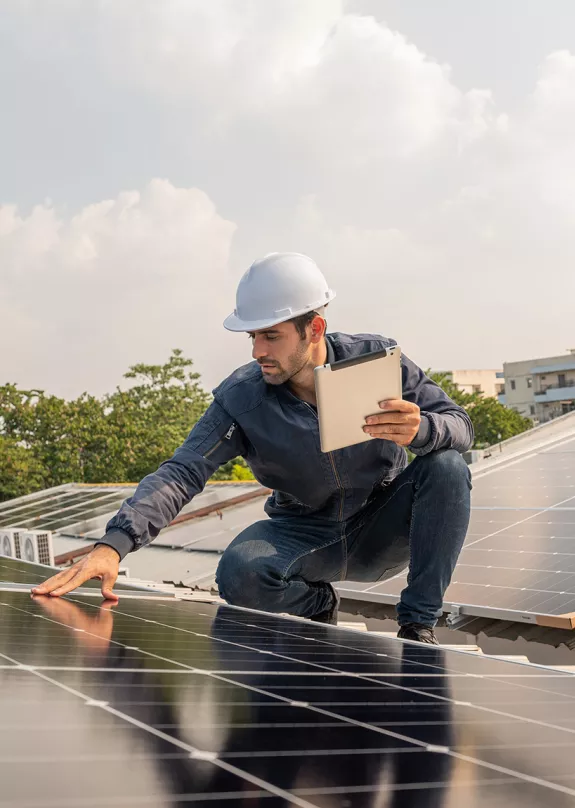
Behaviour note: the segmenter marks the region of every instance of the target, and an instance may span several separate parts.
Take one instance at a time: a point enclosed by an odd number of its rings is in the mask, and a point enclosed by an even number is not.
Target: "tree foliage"
[[[482,393],[467,393],[459,389],[446,373],[431,373],[427,374],[458,404],[466,410],[473,424],[475,432],[475,439],[474,448],[481,449],[512,437],[529,429],[533,426],[531,419],[524,417],[516,411],[501,404],[495,397],[484,397]]]
[[[199,382],[200,374],[191,371],[193,360],[185,358],[180,350],[174,350],[167,363],[163,365],[136,364],[125,374],[125,378],[136,381],[134,385],[124,391],[118,388],[115,393],[106,397],[103,402],[112,431],[118,441],[116,451],[121,454],[124,463],[123,476],[130,481],[136,481],[157,468],[182,442],[192,427],[205,411],[210,402],[210,396],[204,391]]]
[[[180,350],[174,350],[164,365],[136,364],[125,375],[132,385],[100,398],[85,394],[70,402],[39,390],[21,390],[11,383],[0,387],[0,501],[67,482],[137,482],[171,456],[209,405],[211,398],[200,385],[199,374],[192,371],[193,360],[185,358]],[[215,476],[219,479],[252,479],[251,472],[241,457],[221,467]]]
[[[0,385],[0,501],[68,482],[137,482],[171,456],[209,405],[211,398],[200,385],[200,375],[192,370],[193,362],[176,349],[164,365],[136,364],[124,375],[131,385],[99,399],[86,393],[69,402],[36,389],[22,390],[11,384]],[[495,399],[463,392],[444,374],[430,373],[431,378],[470,414],[476,433],[475,448],[482,448],[520,433],[533,426],[530,420],[503,406]],[[213,479],[226,480],[253,479],[250,469],[240,456],[226,463],[214,474]]]

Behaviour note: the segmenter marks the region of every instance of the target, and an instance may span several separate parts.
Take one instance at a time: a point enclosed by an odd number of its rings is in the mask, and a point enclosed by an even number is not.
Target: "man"
[[[216,575],[221,596],[230,604],[278,613],[289,613],[332,624],[337,622],[338,597],[331,582],[341,580],[379,582],[409,567],[408,582],[397,608],[401,638],[437,644],[433,629],[467,530],[470,510],[470,474],[461,454],[473,444],[473,428],[467,415],[405,355],[402,360],[403,400],[380,402],[381,414],[368,418],[363,428],[374,439],[329,454],[320,451],[313,368],[324,363],[354,357],[397,344],[379,335],[326,334],[325,308],[335,296],[314,261],[298,253],[275,253],[253,263],[238,285],[235,311],[224,322],[226,329],[249,334],[254,361],[232,373],[214,392],[214,401],[180,448],[153,474],[147,476],[108,524],[106,534],[87,557],[33,590],[37,594],[63,595],[93,577],[101,577],[103,596],[111,600],[121,558],[152,541],[205,485],[218,466],[241,454],[260,483],[274,490],[265,507],[269,517],[240,532],[223,554]],[[417,457],[409,466],[404,448],[408,446]]]

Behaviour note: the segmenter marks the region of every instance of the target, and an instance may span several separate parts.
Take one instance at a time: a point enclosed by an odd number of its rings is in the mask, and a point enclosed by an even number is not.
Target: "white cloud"
[[[332,27],[343,17],[342,3],[338,0],[275,0],[271,3],[245,0],[165,0],[160,4],[152,0],[106,0],[101,5],[100,54],[115,78],[165,95],[180,103],[193,99],[217,110],[216,117],[225,119],[245,106],[262,109],[270,98],[283,90],[296,75],[319,59],[318,54]]]
[[[143,98],[158,111],[156,126],[131,133],[141,150],[141,189],[150,179],[147,149],[161,142],[171,159],[170,183],[155,181],[141,194],[123,193],[68,215],[43,204],[25,217],[9,206],[0,215],[1,304],[15,334],[37,346],[30,334],[42,332],[41,360],[10,351],[2,360],[12,375],[27,367],[26,378],[66,378],[68,388],[112,386],[129,362],[163,356],[172,345],[182,345],[198,362],[209,384],[249,355],[246,346],[220,329],[240,273],[255,256],[277,248],[303,250],[315,257],[339,292],[329,323],[344,330],[380,330],[391,334],[423,365],[495,366],[507,360],[559,353],[572,343],[572,302],[575,291],[574,200],[571,177],[575,175],[575,56],[567,51],[552,52],[544,61],[534,91],[512,110],[499,109],[489,87],[462,91],[451,69],[375,18],[348,13],[340,0],[211,0],[126,0],[91,2],[81,38],[74,36],[81,14],[76,4],[60,5],[59,14],[40,17],[48,32],[58,31],[61,48],[55,57],[49,34],[29,16],[21,41],[27,57],[46,51],[82,90],[82,77],[74,72],[81,41],[83,61],[96,71],[100,91],[123,92],[124,103],[139,109]],[[179,189],[181,175],[201,172],[219,211],[237,225],[237,235],[201,191]],[[101,150],[113,157],[113,127]],[[215,278],[217,294],[206,287]],[[56,370],[54,355],[65,358]]]
[[[69,217],[44,204],[23,218],[13,206],[0,208],[0,295],[4,332],[14,339],[1,341],[0,356],[4,378],[71,394],[87,389],[92,393],[110,389],[130,364],[139,361],[157,361],[166,357],[171,347],[185,347],[204,368],[214,359],[209,343],[234,299],[223,291],[228,285],[228,257],[235,225],[219,216],[212,201],[201,190],[177,188],[167,181],[155,179],[141,192],[123,192],[116,198],[88,206]]]

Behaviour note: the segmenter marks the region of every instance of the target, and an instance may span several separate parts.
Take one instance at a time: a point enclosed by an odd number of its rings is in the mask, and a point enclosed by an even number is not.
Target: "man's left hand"
[[[384,411],[380,414],[368,416],[366,420],[366,424],[363,428],[365,432],[376,438],[388,440],[402,446],[408,446],[417,436],[421,422],[420,408],[416,404],[403,400],[389,400],[380,402],[379,406]]]

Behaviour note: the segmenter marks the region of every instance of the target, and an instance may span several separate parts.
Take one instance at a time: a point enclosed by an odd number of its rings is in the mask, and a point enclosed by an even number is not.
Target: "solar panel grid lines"
[[[54,526],[72,524],[77,522],[89,515],[96,509],[99,513],[105,513],[113,510],[115,506],[123,500],[124,495],[116,491],[103,491],[98,493],[90,492],[84,492],[70,495],[64,498],[51,499],[47,502],[42,501],[34,503],[22,504],[0,511],[0,525],[22,527],[48,529],[48,525]]]
[[[216,638],[221,642],[228,643],[237,647],[244,648],[261,654],[261,649],[254,648],[250,646],[230,642],[221,638]],[[325,670],[334,675],[338,675],[344,671],[331,669],[326,666],[311,662],[307,661],[307,664],[317,667],[325,668]],[[289,657],[284,655],[280,655],[273,652],[266,651],[263,653],[270,653],[274,656],[282,656],[287,661],[297,661],[293,657]],[[199,668],[189,668],[193,671],[199,673],[206,673],[210,675],[214,675],[214,671],[203,671]],[[183,663],[177,663],[173,660],[166,660],[165,658],[155,654],[150,654],[163,661],[170,661],[176,664],[180,664],[184,667]],[[396,685],[388,685],[391,687],[396,687],[403,690],[407,688]],[[361,676],[368,681],[372,681],[370,678],[360,674],[353,674]],[[420,694],[422,692],[415,689],[410,689],[411,692]],[[203,635],[196,632],[190,632],[188,633],[192,633],[198,636],[206,636],[208,635]],[[240,671],[242,674],[251,673],[248,671]],[[354,651],[359,651],[364,649],[353,648]],[[160,625],[165,625],[165,627],[170,627],[166,624],[157,623]],[[188,631],[185,629],[178,629],[182,631]],[[233,622],[231,619],[229,622]],[[53,622],[58,622],[56,621],[50,621]],[[575,693],[574,696],[575,699]]]
[[[268,647],[257,647],[255,633],[259,637],[263,636],[267,639],[282,643],[289,642],[292,648],[294,642],[301,639],[302,632],[310,629],[313,636],[311,637],[312,645],[322,642],[329,645],[335,649],[344,649],[346,655],[357,646],[368,646],[374,644],[372,648],[361,648],[361,653],[373,655],[381,653],[381,647],[382,643],[374,638],[363,638],[355,632],[342,632],[331,629],[326,630],[313,627],[300,621],[294,621],[282,619],[275,619],[271,620],[265,616],[249,613],[244,613],[237,610],[223,609],[223,620],[219,621],[216,632],[215,623],[222,611],[203,606],[202,617],[200,622],[199,608],[192,604],[176,603],[168,602],[151,604],[148,600],[139,605],[135,601],[131,601],[129,605],[129,611],[135,612],[141,608],[141,614],[115,615],[116,624],[121,632],[122,640],[116,641],[116,646],[120,641],[126,646],[134,644],[134,632],[140,629],[144,632],[157,631],[156,627],[160,622],[166,626],[172,626],[172,633],[175,629],[173,623],[194,624],[194,628],[187,631],[195,631],[195,635],[203,639],[214,639],[214,634],[223,631],[225,636],[231,631],[235,636],[243,630],[243,636],[239,638],[242,646],[248,646],[247,636],[252,636],[249,649],[254,659],[266,660],[264,669],[255,669],[251,675],[235,671],[224,677],[221,673],[213,672],[199,678],[204,681],[217,682],[219,686],[225,686],[229,688],[235,688],[236,693],[255,692],[254,688],[257,687],[257,703],[269,704],[268,700],[271,696],[276,704],[281,700],[281,710],[291,711],[294,720],[278,723],[278,719],[272,719],[271,723],[263,721],[263,715],[257,717],[252,721],[234,722],[238,732],[244,726],[239,737],[245,749],[233,749],[223,753],[212,749],[200,750],[200,757],[204,760],[213,761],[217,758],[229,762],[226,754],[230,753],[235,756],[233,759],[237,765],[238,776],[244,777],[247,771],[250,776],[259,778],[255,785],[268,788],[271,776],[274,781],[271,785],[276,789],[290,788],[286,790],[287,798],[293,802],[293,797],[297,796],[299,800],[306,802],[310,799],[312,805],[327,805],[326,799],[335,794],[347,795],[348,801],[351,794],[372,793],[381,791],[382,785],[381,779],[377,779],[377,785],[371,782],[367,784],[358,783],[352,768],[347,768],[347,758],[344,754],[345,749],[349,749],[349,742],[340,749],[333,749],[332,738],[335,745],[344,744],[345,736],[348,732],[364,732],[368,735],[362,735],[362,741],[366,746],[360,755],[354,755],[356,760],[361,760],[363,766],[368,757],[375,758],[378,762],[382,753],[375,755],[372,748],[376,742],[372,737],[386,739],[387,746],[381,746],[381,739],[379,748],[384,750],[388,759],[397,758],[399,759],[404,752],[404,744],[409,744],[408,748],[412,754],[417,754],[418,763],[410,765],[411,779],[408,777],[406,782],[399,783],[395,782],[390,783],[388,787],[390,792],[394,790],[413,790],[420,791],[424,789],[445,789],[445,784],[438,780],[437,773],[438,769],[442,769],[443,764],[439,765],[440,760],[447,759],[451,761],[450,765],[455,766],[464,762],[468,765],[473,767],[472,774],[468,774],[464,780],[467,784],[471,782],[475,784],[474,788],[476,792],[477,802],[473,804],[488,804],[488,798],[484,791],[494,788],[499,796],[506,793],[505,789],[510,788],[514,799],[521,795],[529,794],[531,799],[535,799],[533,789],[537,792],[542,789],[541,801],[545,800],[545,804],[550,805],[555,804],[552,794],[573,796],[574,792],[571,788],[571,783],[566,783],[561,779],[563,775],[554,770],[552,780],[548,780],[545,776],[539,776],[545,771],[532,773],[524,771],[518,771],[508,766],[502,764],[506,763],[500,759],[501,755],[497,752],[497,760],[478,761],[474,754],[470,754],[467,745],[460,749],[454,749],[448,744],[437,742],[437,737],[433,734],[432,739],[419,737],[412,735],[415,730],[427,733],[432,732],[435,721],[428,722],[424,720],[419,727],[417,722],[421,720],[420,710],[424,709],[428,711],[432,709],[437,716],[437,710],[444,710],[446,703],[452,704],[454,709],[462,710],[467,709],[464,705],[470,703],[459,698],[449,702],[438,701],[432,697],[439,695],[435,692],[432,694],[420,688],[418,697],[414,699],[413,693],[417,693],[417,689],[400,688],[395,690],[389,688],[388,683],[376,677],[367,677],[362,673],[355,675],[349,672],[335,670],[333,674],[329,674],[323,671],[318,671],[311,675],[311,681],[318,682],[318,690],[307,694],[303,699],[298,691],[298,698],[294,699],[293,691],[287,696],[278,691],[289,682],[297,682],[296,686],[301,689],[309,688],[310,672],[283,675],[280,670],[270,674],[269,667],[269,661],[272,656],[279,656],[275,653],[263,655],[256,653],[260,650],[269,651]],[[339,782],[332,785],[322,782],[318,785],[308,785],[304,789],[300,780],[297,781],[300,787],[295,788],[290,767],[286,766],[279,767],[275,761],[275,753],[273,759],[269,758],[261,745],[257,756],[252,755],[249,744],[250,740],[254,743],[261,743],[268,737],[281,738],[287,737],[288,741],[299,726],[299,732],[307,732],[306,738],[310,744],[314,737],[311,733],[320,733],[320,741],[323,737],[323,744],[320,748],[325,749],[325,741],[330,738],[330,743],[327,748],[332,747],[330,754],[339,754],[339,765],[334,769],[333,776],[339,777]],[[99,693],[98,679],[93,681],[86,678],[86,673],[81,677],[75,674],[76,678],[70,682],[71,673],[66,674],[65,680],[52,674],[48,678],[57,681],[81,695],[76,697],[82,699],[84,704],[93,705],[88,707],[89,714],[100,713],[108,713],[111,702],[114,702],[114,717],[118,718],[117,713],[121,716],[130,714],[126,712],[129,704],[142,703],[150,703],[142,699],[131,699],[128,703],[121,701],[122,694],[126,692],[123,669],[118,669],[114,680],[115,688],[110,688],[110,679],[107,680],[107,687],[106,698],[102,698]],[[195,711],[190,717],[189,723],[181,720],[179,724],[167,723],[158,724],[158,723],[151,724],[147,721],[142,721],[134,715],[129,716],[139,722],[143,727],[133,723],[136,728],[148,732],[147,728],[151,726],[154,732],[151,734],[163,742],[168,738],[167,743],[172,743],[173,733],[178,725],[181,731],[187,726],[186,732],[195,726],[200,728],[203,733],[208,727],[223,728],[227,725],[220,722],[216,723],[212,717],[206,724]],[[365,700],[365,705],[357,707],[357,699],[351,699],[351,706],[356,705],[354,709],[362,709],[367,708],[369,719],[356,717],[352,714],[345,714],[343,705],[339,712],[333,709],[335,705],[329,702],[330,693],[336,697],[342,692],[342,681],[349,683],[345,687],[354,689],[345,692],[356,692],[358,687],[370,687],[372,695]],[[401,664],[400,656],[407,654],[406,662],[408,669],[414,663],[419,670],[422,665],[424,669],[434,670],[426,663],[417,660],[429,659],[428,649],[423,649],[419,647],[395,641],[385,644],[385,659],[388,666],[391,659],[394,659],[395,664]],[[400,700],[396,704],[401,707],[402,713],[411,715],[413,720],[404,723],[409,732],[400,732],[400,728],[391,729],[397,722],[390,721],[389,718],[382,721],[374,721],[380,715],[374,715],[374,711],[380,710],[381,717],[383,718],[390,705],[394,705],[394,701],[387,695],[382,699],[374,701],[372,692],[381,693],[384,687],[387,694],[391,692],[400,694]],[[192,676],[196,682],[198,678],[197,673],[171,670],[167,672],[160,668],[157,675],[161,678],[162,685],[158,680],[157,692],[162,693],[165,701],[166,686],[165,681],[166,676],[171,678],[176,676],[178,681],[188,682]],[[129,693],[133,692],[135,687],[141,688],[143,693],[149,694],[149,683],[143,679],[134,679],[133,675],[129,673]],[[459,721],[454,722],[454,726],[469,727],[475,726],[477,722],[461,716]],[[289,747],[282,750],[291,755],[286,755],[285,760],[287,761],[295,757],[296,760],[301,761],[301,754],[294,756],[293,752],[301,752],[301,746],[298,750]],[[457,678],[457,672],[453,680],[460,682],[464,681],[470,683],[483,681],[481,676],[476,677],[466,676]],[[227,636],[216,638],[226,640],[223,644],[219,643],[217,647],[225,649],[225,655],[229,657],[230,650],[234,644],[227,640]],[[504,675],[506,670],[516,671],[519,666],[514,666],[504,662],[502,666],[496,666],[497,670]],[[312,721],[304,721],[299,717],[296,721],[295,716],[304,713],[316,715],[317,724]],[[422,772],[422,766],[424,771],[435,773],[430,777],[429,782],[423,782],[421,777],[417,778],[417,774]],[[27,613],[28,609],[19,608],[18,621],[31,618]],[[271,676],[271,680],[264,687],[254,684],[254,677],[260,677],[261,682]],[[524,742],[525,722],[520,722],[523,726],[522,730],[513,730],[516,738],[520,737]],[[506,718],[504,723],[499,723],[498,726],[513,728],[518,720],[514,718],[510,723]],[[38,625],[47,626],[53,626],[55,630],[60,628],[55,620],[51,622],[39,621]],[[229,805],[228,799],[231,792],[226,794],[215,791],[218,799],[226,799],[225,805]],[[173,644],[173,639],[169,628],[165,629],[170,635],[170,642],[175,651],[181,646]],[[564,748],[550,736],[544,740],[557,744],[553,748]],[[314,693],[320,694],[324,702],[314,703]],[[443,668],[443,679],[448,680],[452,674]],[[27,676],[35,675],[39,672],[44,676],[48,674],[28,669]],[[195,749],[199,748],[186,738],[183,742]],[[415,753],[413,747],[414,740],[419,743],[419,752]],[[159,610],[165,615],[158,620],[153,619]],[[262,777],[259,767],[263,766],[268,776]],[[556,732],[561,728],[555,727],[545,730],[551,733]],[[395,738],[389,734],[394,733],[399,736],[404,736],[408,739],[404,742],[401,737]],[[553,762],[546,758],[546,766],[553,768]],[[186,625],[178,625],[179,633],[182,634]],[[337,680],[335,685],[329,691],[329,682]],[[93,599],[90,599],[90,612],[94,611]],[[394,764],[398,770],[402,769],[401,761]],[[140,616],[139,625],[135,626],[134,618]],[[205,612],[211,612],[211,633],[209,629],[210,617]],[[309,648],[309,642],[305,643],[301,641],[300,645]],[[37,604],[30,603],[30,609],[37,608]],[[279,638],[275,636],[279,632],[286,636]],[[307,755],[303,758],[310,760],[315,757]],[[308,704],[315,710],[300,706]],[[77,804],[81,805],[86,803],[82,798]],[[308,671],[310,667],[308,659],[305,666]],[[229,700],[236,703],[237,695]],[[69,628],[61,624],[62,630],[69,630]],[[502,714],[498,715],[498,721],[502,722]],[[276,728],[281,729],[281,735],[278,736]],[[438,763],[424,763],[435,759]],[[208,620],[208,631],[203,627]],[[217,707],[218,698],[214,696],[216,700],[213,705]],[[492,726],[495,721],[490,717],[489,721]],[[466,655],[460,653],[461,662]],[[458,789],[461,784],[460,779],[457,779]],[[392,754],[387,751],[393,749],[397,750]],[[82,602],[83,598],[78,598],[78,605]],[[94,671],[90,676],[99,676]],[[330,776],[334,767],[329,767]],[[300,767],[303,763],[299,762],[296,766]],[[0,635],[0,643],[3,642],[1,633]],[[248,677],[248,681],[239,681]],[[114,701],[119,695],[120,701]],[[204,623],[200,629],[199,622]],[[548,696],[551,691],[545,690]],[[346,700],[338,699],[345,704]],[[544,731],[541,726],[538,731]],[[296,701],[297,709],[293,706]],[[275,733],[270,737],[269,732]],[[283,654],[285,658],[290,654]],[[173,659],[173,661],[180,661],[180,659]],[[325,734],[329,727],[329,734]],[[466,805],[472,803],[467,800]],[[555,682],[556,675],[552,677]],[[437,688],[436,681],[433,686]],[[17,659],[14,655],[11,659]],[[381,665],[382,657],[379,657]],[[323,769],[323,775],[327,770]],[[378,651],[374,650],[377,645]],[[264,709],[270,710],[269,706]],[[403,750],[399,753],[397,749]],[[159,642],[156,635],[156,642]],[[138,644],[141,646],[141,639]],[[569,677],[563,680],[568,681]],[[279,630],[274,632],[274,628]],[[295,649],[292,654],[296,654]],[[470,661],[466,659],[466,664]],[[405,676],[405,672],[400,675]],[[191,753],[191,757],[196,753]],[[0,764],[2,759],[0,754]],[[484,798],[480,796],[484,793]],[[493,757],[490,750],[489,754]],[[545,707],[545,698],[543,702]],[[276,706],[276,710],[280,708]],[[408,758],[404,757],[404,761]],[[558,806],[562,804],[558,802]]]
[[[444,596],[444,610],[458,609],[463,614],[511,620],[570,630],[575,628],[575,492],[575,438],[570,436],[557,441],[552,445],[511,460],[506,460],[473,476],[472,510],[469,531],[449,588]],[[384,582],[365,584],[348,581],[336,585],[343,596],[353,599],[395,604],[406,585],[406,576],[404,572]]]
[[[239,775],[241,779],[256,785],[263,791],[288,800],[292,804],[297,805],[301,808],[315,808],[312,804],[302,799],[256,777],[223,760],[219,760],[217,756],[204,750],[198,749],[175,737],[150,726],[102,701],[95,701],[89,698],[83,693],[57,680],[34,668],[30,673],[50,684],[55,686],[80,699],[88,706],[96,707],[130,724],[147,733],[153,734],[162,740],[187,752],[191,758],[207,761],[234,775]],[[0,653],[0,657],[6,656]]]
[[[492,465],[488,467],[481,467],[474,472],[474,479],[478,480],[496,473],[502,470],[521,464],[525,466],[533,465],[532,461],[535,463],[541,463],[546,461],[546,455],[554,454],[553,448],[550,449],[543,446],[539,448],[534,447],[528,451],[519,453],[512,457],[503,457]],[[563,437],[554,443],[559,447],[573,444],[573,439],[569,438],[567,440]],[[569,469],[573,468],[572,458],[568,458],[561,461],[561,465],[565,466]],[[545,470],[545,466],[537,466],[537,470]]]

